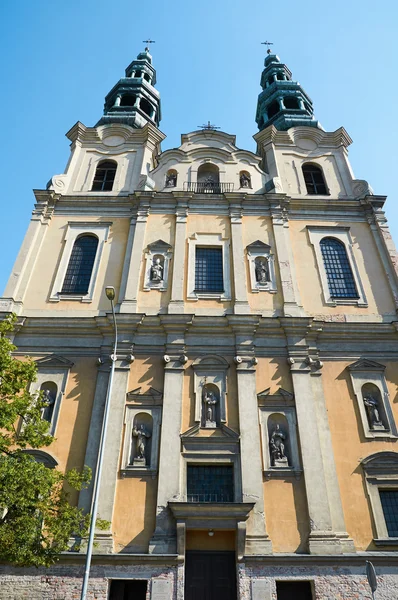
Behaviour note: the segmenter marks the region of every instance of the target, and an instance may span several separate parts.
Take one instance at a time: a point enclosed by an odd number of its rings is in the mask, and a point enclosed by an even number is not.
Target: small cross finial
[[[197,127],[203,130],[213,130],[220,129],[220,127],[214,125],[213,126],[209,120],[207,123],[207,124],[202,125]]]
[[[149,45],[157,42],[154,42],[156,41],[150,39],[149,37],[148,39],[143,41],[143,43],[147,44],[146,48],[145,46],[145,51],[149,52]]]
[[[268,47],[271,45],[273,45],[273,43],[267,41],[263,42],[260,44],[268,46],[267,50],[267,54],[271,54],[271,49]]]

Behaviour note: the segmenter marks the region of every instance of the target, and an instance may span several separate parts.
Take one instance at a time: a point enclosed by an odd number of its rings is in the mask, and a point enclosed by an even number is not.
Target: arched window
[[[92,187],[92,191],[110,191],[112,190],[116,172],[117,168],[117,163],[113,161],[103,161],[98,164],[95,174]]]
[[[286,109],[299,109],[299,103],[297,98],[293,97],[284,97],[284,105]]]
[[[152,117],[151,116],[153,112],[153,108],[151,104],[145,98],[141,98],[140,103],[140,107],[142,111],[150,117]]]
[[[282,72],[278,72],[277,75],[277,80],[285,80],[285,77],[283,73]]]
[[[128,95],[123,95],[120,102],[120,106],[125,107],[133,107],[135,103],[136,99],[136,97],[135,95],[127,94]]]
[[[348,258],[345,246],[341,241],[331,237],[325,237],[320,242],[320,246],[323,259],[331,298],[345,298],[358,299],[359,297],[351,267]]]
[[[217,166],[212,163],[205,163],[199,166],[197,174],[197,184],[198,192],[205,193],[220,193],[221,188],[219,178],[219,170]]]
[[[64,294],[73,294],[84,295],[88,293],[89,286],[93,267],[98,245],[98,238],[92,235],[84,235],[78,237],[73,247],[61,293]]]
[[[57,394],[58,389],[56,384],[51,381],[47,381],[41,385],[40,389],[43,393],[43,401],[47,404],[43,409],[42,415],[42,419],[46,421],[51,424],[52,421]]]
[[[327,195],[329,194],[324,178],[323,173],[321,168],[315,165],[311,164],[305,164],[302,168],[303,173],[305,182],[306,183],[307,193],[313,195]]]
[[[270,119],[277,114],[280,110],[279,103],[276,101],[274,101],[268,106],[267,111],[268,119]]]

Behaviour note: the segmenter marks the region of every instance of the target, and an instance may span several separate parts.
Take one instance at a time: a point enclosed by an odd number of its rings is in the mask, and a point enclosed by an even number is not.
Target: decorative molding
[[[271,293],[275,293],[277,292],[274,256],[271,252],[271,248],[269,245],[258,240],[246,246],[247,258],[249,264],[249,268],[251,287],[251,292],[259,292],[266,291]],[[256,269],[261,260],[265,263],[266,280],[263,282],[257,280]]]
[[[220,423],[226,423],[226,400],[227,390],[226,373],[229,368],[228,362],[222,357],[215,355],[206,355],[208,356],[199,357],[194,360],[191,367],[194,371],[194,386],[195,408],[195,421],[202,424],[203,400],[203,394],[204,384],[214,386],[218,389],[219,395],[219,411]]]
[[[161,239],[148,245],[145,254],[145,258],[144,291],[156,290],[161,291],[165,291],[168,286],[169,269],[172,253],[172,247]],[[157,259],[159,260],[162,271],[162,278],[155,282],[151,277],[152,269]]]
[[[126,401],[140,405],[150,405],[148,406],[158,405],[162,404],[163,397],[163,393],[159,391],[152,387],[145,393],[141,392],[142,387],[138,387],[131,391],[126,394]]]
[[[122,476],[137,476],[150,475],[154,477],[158,468],[158,462],[161,420],[162,407],[143,403],[141,407],[130,404],[126,405],[125,422],[125,434],[123,446],[122,466],[121,471]],[[136,441],[133,437],[133,430],[135,418],[141,415],[146,415],[145,420],[151,420],[151,429],[147,444],[150,445],[150,463],[143,461],[132,459],[133,453],[133,445]],[[141,398],[145,396],[141,394]],[[129,393],[134,395],[134,392]]]
[[[229,238],[224,238],[221,234],[209,233],[194,233],[188,240],[188,266],[187,289],[187,300],[209,299],[218,300],[222,302],[231,300],[231,282],[230,259],[230,242]],[[224,292],[195,292],[195,273],[196,251],[196,246],[205,247],[220,247],[222,250],[223,280]]]

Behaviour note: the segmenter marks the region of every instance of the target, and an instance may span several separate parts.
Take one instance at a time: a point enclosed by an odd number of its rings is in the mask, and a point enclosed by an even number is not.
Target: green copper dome
[[[277,55],[269,53],[264,62],[265,69],[263,70],[260,83],[263,91],[259,94],[257,108],[256,119],[259,131],[273,124],[279,130],[284,131],[296,126],[308,126],[322,128],[313,115],[313,105],[311,100],[299,83],[292,80],[292,74],[286,65],[282,63]]]

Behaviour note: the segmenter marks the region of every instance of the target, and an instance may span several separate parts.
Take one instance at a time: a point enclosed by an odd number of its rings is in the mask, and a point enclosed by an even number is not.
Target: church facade
[[[377,599],[398,598],[398,318],[398,258],[382,208],[387,197],[375,194],[367,181],[355,179],[348,159],[349,135],[343,128],[327,133],[314,117],[311,99],[276,55],[267,53],[257,108],[257,153],[239,149],[234,136],[209,127],[182,135],[180,147],[161,152],[160,101],[151,55],[145,48],[106,97],[104,115],[93,128],[77,122],[67,134],[72,151],[65,173],[53,177],[46,189],[34,190],[36,201],[29,227],[0,304],[2,315],[15,311],[20,319],[15,338],[19,356],[31,355],[38,364],[38,378],[31,389],[45,389],[50,404],[43,414],[56,440],[36,456],[51,468],[95,467],[109,379],[114,328],[105,286],[115,287],[118,343],[97,515],[109,522],[109,531],[97,531],[88,597],[103,600],[236,600],[316,600],[370,598],[364,562],[371,559],[378,575]],[[0,565],[0,598],[79,598],[85,554],[72,547],[51,570],[19,569]],[[71,499],[86,511],[91,511],[92,486]]]

